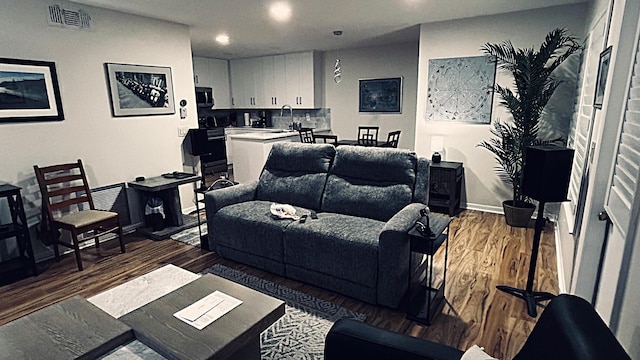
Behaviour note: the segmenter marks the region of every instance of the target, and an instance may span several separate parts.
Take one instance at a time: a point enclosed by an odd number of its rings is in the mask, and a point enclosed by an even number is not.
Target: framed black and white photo
[[[596,87],[593,106],[598,109],[602,108],[607,79],[610,63],[612,49],[612,45],[607,48],[600,55],[600,57],[597,76]]]
[[[53,62],[4,58],[0,58],[0,122],[54,121],[64,120],[64,117],[55,65]]]
[[[175,108],[172,84],[171,67],[166,67],[106,63],[106,67],[111,97],[113,117],[128,116],[163,115],[175,113]]]
[[[393,78],[369,79],[359,79],[359,112],[394,113],[401,113],[402,93],[402,77],[397,77]]]

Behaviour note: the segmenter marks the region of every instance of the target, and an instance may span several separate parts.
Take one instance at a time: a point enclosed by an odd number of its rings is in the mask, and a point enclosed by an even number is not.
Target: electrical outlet
[[[188,126],[179,126],[178,129],[178,136],[181,137],[185,137],[187,135],[189,128]]]

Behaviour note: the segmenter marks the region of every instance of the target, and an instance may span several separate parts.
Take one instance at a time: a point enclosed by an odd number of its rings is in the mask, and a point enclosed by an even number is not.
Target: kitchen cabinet
[[[193,57],[194,82],[195,86],[204,87],[211,87],[213,90],[213,109],[220,109],[231,108],[231,93],[229,77],[228,60],[199,57]]]
[[[322,67],[320,55],[314,52],[299,53],[232,60],[230,64],[231,87],[234,107],[240,108],[280,109],[283,105],[288,104],[295,108],[322,108]]]
[[[314,52],[306,52],[304,53],[286,54],[286,99],[287,103],[295,107],[310,108],[317,108],[322,107],[322,103],[321,99],[322,93],[322,74],[320,56]]]
[[[263,73],[263,82],[265,102],[267,108],[279,108],[286,103],[286,99],[285,55],[278,55],[276,56],[268,56],[262,57]]]
[[[253,108],[264,107],[265,103],[262,98],[258,99],[263,92],[263,79],[262,60],[259,58],[246,58],[230,61],[231,86],[232,94],[232,99],[233,107],[238,108]]]

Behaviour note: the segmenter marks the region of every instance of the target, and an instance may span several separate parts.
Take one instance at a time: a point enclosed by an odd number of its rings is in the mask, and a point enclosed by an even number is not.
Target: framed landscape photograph
[[[119,117],[128,116],[163,115],[175,113],[175,108],[172,84],[171,68],[165,67],[106,63],[106,68],[110,92],[113,116]]]
[[[397,77],[393,78],[369,79],[359,79],[359,112],[394,113],[401,113],[402,93],[402,77]]]
[[[593,106],[598,109],[601,109],[603,104],[605,88],[606,88],[607,77],[610,63],[612,48],[610,45],[608,48],[603,51],[600,55],[596,84],[596,87]]]
[[[55,66],[53,62],[4,58],[0,58],[0,122],[54,121],[59,121],[64,119],[63,111]]]

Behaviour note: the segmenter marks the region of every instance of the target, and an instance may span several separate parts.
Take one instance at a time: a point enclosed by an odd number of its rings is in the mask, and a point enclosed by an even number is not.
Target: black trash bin
[[[158,231],[163,230],[165,226],[164,221],[165,217],[163,203],[163,199],[156,197],[151,197],[147,202],[145,208],[145,213],[147,224],[150,225],[153,231]]]

